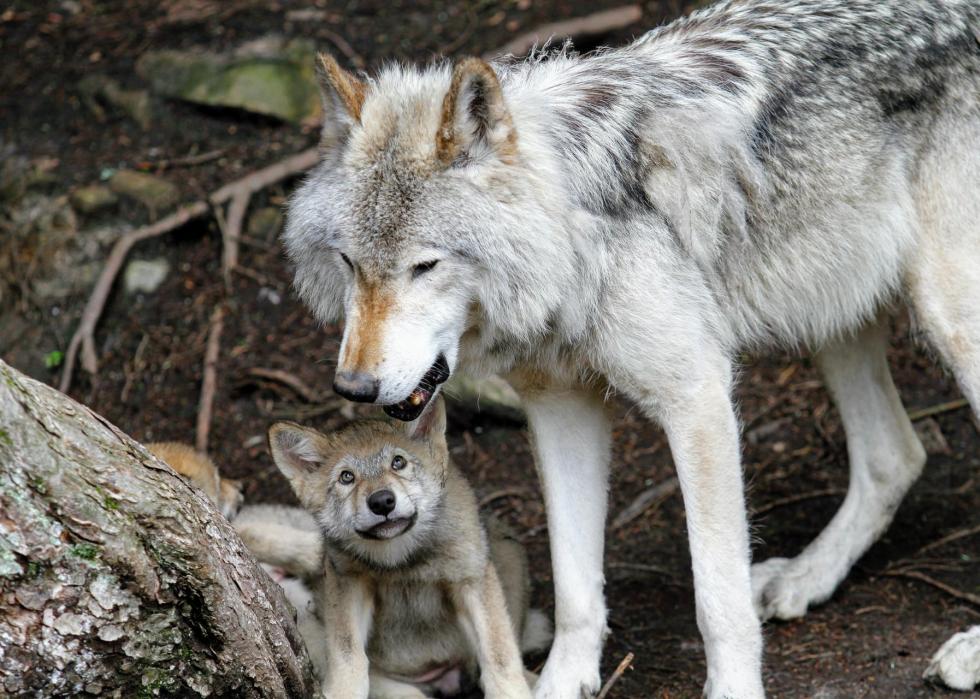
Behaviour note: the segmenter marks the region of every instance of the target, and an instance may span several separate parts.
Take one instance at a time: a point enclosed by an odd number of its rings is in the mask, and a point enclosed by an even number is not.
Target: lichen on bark
[[[0,696],[112,696],[309,697],[317,694],[311,667],[281,589],[262,572],[235,533],[208,500],[137,443],[101,417],[48,386],[23,376],[0,360]]]

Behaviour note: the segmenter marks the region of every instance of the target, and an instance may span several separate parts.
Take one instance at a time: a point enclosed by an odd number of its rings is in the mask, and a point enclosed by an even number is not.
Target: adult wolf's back
[[[756,602],[763,614],[793,615],[826,598],[885,525],[921,468],[921,453],[884,364],[884,335],[874,322],[884,302],[907,298],[973,402],[980,409],[980,312],[970,300],[980,298],[980,107],[980,2],[835,0],[723,3],[660,29],[623,48],[583,57],[564,51],[491,65],[475,59],[423,68],[389,66],[365,82],[324,57],[324,159],[293,198],[285,240],[301,295],[323,320],[347,315],[336,386],[348,397],[384,403],[393,414],[412,417],[457,367],[507,373],[525,398],[547,505],[556,591],[556,639],[535,694],[560,699],[596,692],[605,619],[601,562],[609,445],[604,399],[610,387],[635,400],[668,433],[686,504],[700,628],[706,641],[708,697],[761,697],[761,636],[753,602],[736,417],[731,398],[732,358],[741,347],[806,346],[815,350],[845,420],[854,485],[836,519],[801,557],[765,563],[755,571]]]

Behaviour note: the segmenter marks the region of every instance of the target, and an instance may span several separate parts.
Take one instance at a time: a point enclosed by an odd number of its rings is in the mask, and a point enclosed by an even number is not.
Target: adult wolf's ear
[[[321,94],[323,113],[322,141],[326,144],[331,144],[348,131],[353,124],[360,122],[361,113],[367,90],[367,85],[354,75],[344,70],[332,56],[326,53],[318,53],[316,72]]]
[[[441,395],[436,397],[422,414],[414,421],[402,424],[408,435],[412,440],[426,441],[437,447],[445,448],[446,416],[445,403]]]
[[[477,158],[489,152],[505,162],[511,162],[516,156],[516,135],[510,114],[507,109],[499,80],[492,67],[482,59],[471,57],[462,59],[455,66],[448,91],[443,100],[440,123],[436,136],[436,157],[446,167],[463,155]]]
[[[320,467],[324,460],[322,446],[323,436],[316,431],[290,422],[281,422],[273,425],[268,432],[269,445],[274,463],[288,480],[296,493],[302,501],[302,493],[306,478]]]

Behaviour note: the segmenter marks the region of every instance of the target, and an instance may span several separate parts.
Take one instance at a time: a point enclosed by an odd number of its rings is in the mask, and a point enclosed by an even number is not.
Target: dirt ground
[[[50,189],[60,191],[97,181],[104,167],[139,167],[163,174],[179,185],[184,201],[194,200],[218,185],[315,143],[315,131],[235,112],[166,101],[158,104],[153,128],[145,130],[118,114],[99,124],[84,107],[77,83],[91,71],[106,73],[126,87],[143,87],[132,66],[145,49],[205,46],[218,51],[270,32],[309,37],[332,51],[331,33],[343,36],[369,68],[388,58],[423,60],[442,54],[481,53],[536,25],[618,4],[586,1],[449,3],[367,0],[300,2],[272,0],[226,3],[215,0],[16,2],[0,6],[0,136],[30,158],[57,158]],[[929,543],[980,523],[980,429],[962,407],[918,421],[932,451],[925,474],[906,499],[887,535],[862,559],[832,600],[800,621],[767,624],[766,684],[771,697],[954,697],[920,678],[932,652],[955,631],[980,622],[980,611],[931,585],[895,574],[912,569],[959,590],[980,593],[980,546],[975,535],[918,554]],[[271,420],[288,417],[327,429],[343,420],[329,391],[338,341],[337,327],[318,328],[290,290],[290,273],[273,236],[245,244],[224,334],[210,450],[229,476],[245,479],[247,502],[284,501],[289,493],[265,450],[263,435]],[[148,295],[113,294],[97,332],[101,371],[94,378],[80,372],[70,393],[140,440],[193,440],[209,314],[223,293],[219,271],[220,244],[214,223],[202,221],[136,247],[133,258],[167,257],[173,270],[159,290]],[[796,554],[834,514],[847,483],[846,453],[840,421],[809,358],[787,355],[745,358],[737,396],[746,430],[744,461],[754,522],[754,558]],[[706,669],[696,625],[682,502],[672,491],[626,525],[608,529],[606,565],[610,629],[602,670],[607,677],[628,651],[636,658],[610,697],[698,698]],[[455,458],[491,509],[521,531],[532,560],[537,605],[552,608],[547,529],[524,429],[479,417],[453,421],[451,443]],[[86,297],[81,292],[54,305],[15,295],[0,315],[0,357],[54,384],[58,373],[44,365],[50,351],[65,349]],[[673,465],[662,432],[624,404],[616,421],[610,523],[643,490],[673,477]],[[952,380],[910,338],[908,320],[898,311],[891,360],[896,381],[910,411],[960,398]],[[623,33],[588,39],[585,45],[616,44],[697,3],[677,1],[645,3],[643,21]],[[254,367],[285,369],[324,394],[322,401],[305,402],[284,386],[248,377]],[[170,168],[160,164],[190,153],[216,151],[220,157],[194,167]],[[150,221],[147,211],[124,204],[113,220],[137,225]],[[288,195],[289,185],[263,192],[251,206],[281,205]],[[296,21],[295,10],[322,10],[319,21]]]

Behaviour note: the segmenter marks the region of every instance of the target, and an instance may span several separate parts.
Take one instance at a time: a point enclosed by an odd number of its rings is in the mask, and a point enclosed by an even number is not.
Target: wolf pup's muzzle
[[[419,417],[438,390],[438,386],[448,380],[451,373],[445,356],[441,353],[416,387],[405,400],[395,404],[384,406],[384,411],[393,418],[405,421],[412,421]]]

